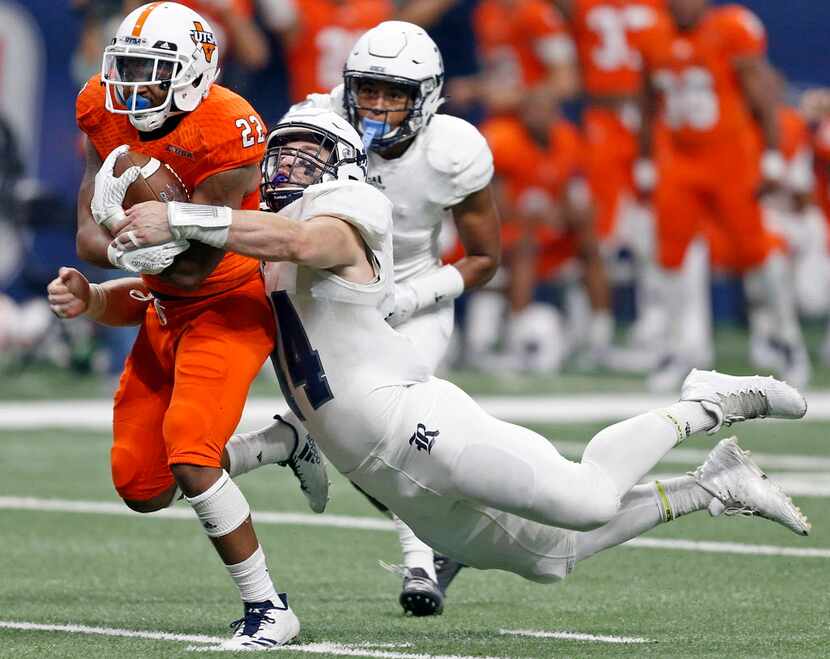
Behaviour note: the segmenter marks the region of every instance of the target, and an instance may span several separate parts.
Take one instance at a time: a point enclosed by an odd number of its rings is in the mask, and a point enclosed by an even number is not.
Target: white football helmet
[[[364,140],[372,150],[383,151],[394,145],[413,138],[421,128],[427,125],[443,101],[441,94],[444,78],[444,70],[442,58],[437,46],[423,28],[411,23],[400,21],[386,21],[367,31],[352,48],[344,68],[344,87],[343,104],[350,122],[364,136]],[[368,80],[382,81],[400,86],[407,90],[413,102],[408,114],[400,126],[392,127],[388,125],[388,116],[381,122],[360,118],[359,113],[358,92],[361,81]]]
[[[218,74],[219,53],[215,36],[209,23],[193,10],[175,2],[154,2],[137,8],[122,21],[111,43],[104,51],[101,78],[106,87],[106,107],[109,112],[129,115],[130,122],[140,131],[151,131],[160,127],[168,117],[175,113],[193,111],[207,95]],[[157,84],[166,94],[161,102],[156,103],[140,93],[142,88]]]
[[[366,156],[360,136],[346,120],[334,112],[320,108],[305,107],[289,114],[271,130],[267,138],[266,151],[261,167],[262,176],[261,187],[261,198],[270,210],[277,211],[298,198],[308,186],[334,180],[366,181]]]

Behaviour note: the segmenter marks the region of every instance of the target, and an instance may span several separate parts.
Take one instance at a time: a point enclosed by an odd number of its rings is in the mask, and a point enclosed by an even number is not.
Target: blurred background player
[[[656,303],[653,245],[653,222],[649,209],[639,203],[635,190],[635,174],[639,172],[641,183],[648,186],[653,175],[647,162],[638,162],[639,151],[637,137],[642,120],[639,96],[642,85],[642,58],[637,46],[637,38],[642,32],[655,27],[666,0],[554,0],[566,19],[575,43],[578,56],[583,105],[581,122],[585,140],[585,168],[596,208],[595,228],[607,259],[613,259],[620,249],[627,249],[633,257],[637,315],[630,333],[633,347],[649,347],[661,320]]]
[[[480,103],[490,115],[516,112],[526,90],[538,86],[547,87],[554,99],[561,100],[574,96],[578,90],[578,80],[573,42],[559,13],[552,5],[544,0],[482,0],[473,11],[473,24],[481,69],[481,73],[476,76],[456,78],[448,88],[448,95],[454,107],[464,108],[473,103]]]
[[[786,165],[780,151],[780,133],[770,68],[765,55],[766,41],[764,27],[753,13],[737,5],[710,8],[708,0],[669,0],[671,18],[645,34],[643,44],[649,99],[656,97],[661,101],[660,130],[665,130],[666,140],[655,140],[650,111],[641,127],[642,157],[654,159],[658,167],[654,198],[657,223],[657,256],[662,270],[664,302],[670,319],[668,348],[649,382],[654,389],[674,389],[690,366],[707,360],[711,345],[708,326],[695,333],[689,331],[698,321],[694,307],[688,306],[683,288],[682,268],[691,244],[711,225],[728,237],[733,269],[743,274],[748,294],[758,290],[774,318],[775,344],[780,349],[782,365],[778,373],[801,386],[809,380],[810,366],[796,313],[790,273],[779,239],[764,227],[758,193],[780,186]],[[758,148],[758,128],[763,136],[763,152]]]
[[[343,68],[343,83],[327,94],[314,94],[287,114],[310,106],[333,110],[349,120],[361,136],[368,153],[368,181],[392,200],[394,207],[394,254],[396,305],[388,320],[398,331],[410,338],[433,373],[445,355],[453,329],[454,300],[465,291],[485,284],[495,272],[500,258],[499,222],[489,183],[492,176],[492,157],[487,144],[475,128],[459,118],[435,113],[442,102],[444,68],[438,47],[421,27],[402,21],[387,21],[366,32],[353,46]],[[403,552],[404,585],[399,600],[405,610],[418,616],[442,612],[443,600],[433,552],[396,518]],[[439,238],[444,222],[453,222],[466,255],[453,265],[441,265]],[[305,434],[295,417],[287,414],[284,418]],[[457,569],[439,557],[436,562],[446,570]],[[262,433],[279,431],[273,425]]]
[[[326,93],[342,82],[342,68],[350,49],[365,31],[383,21],[394,19],[415,22],[423,27],[431,24],[458,0],[329,0],[280,0],[269,4],[263,15],[267,24],[279,37],[284,49],[289,71],[290,97],[293,102],[300,102],[313,93]]]
[[[495,117],[482,123],[482,131],[493,151],[505,257],[507,322],[503,324],[500,304],[488,316],[490,290],[474,294],[468,302],[468,321],[475,325],[468,337],[468,365],[489,370],[485,361],[492,358],[490,352],[501,336],[505,336],[506,363],[496,360],[493,367],[542,373],[555,373],[572,351],[580,351],[596,365],[610,346],[613,330],[608,283],[593,224],[594,212],[584,174],[584,151],[580,132],[559,113],[556,100],[547,88],[536,87],[526,93],[516,116]],[[567,319],[563,322],[553,304],[536,298],[537,285],[550,284],[554,278],[564,283]],[[584,303],[586,291],[589,304]]]
[[[119,179],[113,176],[114,161],[129,147],[169,163],[195,200],[251,209],[259,206],[259,163],[264,151],[265,132],[262,121],[247,101],[215,83],[220,54],[209,22],[178,2],[156,2],[138,7],[123,20],[103,57],[102,76],[93,76],[77,97],[77,122],[86,137],[87,168],[78,196],[77,250],[82,259],[103,267],[110,265],[143,274],[144,285],[133,295],[141,331],[127,360],[114,403],[112,469],[113,485],[130,509],[150,513],[172,504],[180,491],[191,505],[240,591],[246,613],[228,647],[243,648],[264,637],[271,646],[285,643],[299,633],[299,623],[283,595],[276,592],[251,522],[249,504],[229,476],[240,472],[230,463],[224,447],[239,421],[251,382],[273,349],[274,327],[257,260],[182,241],[137,251],[136,258],[110,247],[110,229],[123,215],[121,204],[128,185],[139,175],[138,167],[130,167]],[[53,283],[66,293],[80,275],[70,270]],[[291,442],[269,460],[288,462],[299,442]]]

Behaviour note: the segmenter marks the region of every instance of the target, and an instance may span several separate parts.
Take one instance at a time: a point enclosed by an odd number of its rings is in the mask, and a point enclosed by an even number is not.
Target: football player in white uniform
[[[680,402],[606,427],[589,442],[579,463],[564,459],[544,436],[491,417],[457,386],[434,377],[412,340],[384,322],[394,298],[391,203],[360,179],[361,137],[332,112],[307,111],[277,125],[269,136],[263,170],[263,198],[273,213],[192,204],[145,202],[127,210],[127,221],[116,228],[118,248],[130,249],[175,239],[192,239],[265,260],[268,288],[280,328],[274,362],[286,399],[337,469],[395,512],[430,545],[471,567],[508,570],[540,583],[561,580],[580,561],[685,514],[706,509],[713,515],[742,513],[766,517],[804,536],[810,524],[784,493],[772,484],[731,437],[721,441],[700,467],[688,476],[637,484],[672,447],[698,432],[716,432],[725,424],[762,417],[801,418],[807,409],[800,392],[773,378],[731,376],[693,370],[684,383]],[[96,313],[106,320],[115,291],[103,288]],[[85,309],[83,300],[52,302],[68,316]]]
[[[368,156],[368,182],[383,193],[393,202],[393,233],[395,304],[387,322],[412,340],[433,374],[447,351],[454,324],[454,299],[466,291],[486,284],[497,270],[501,252],[499,222],[490,187],[494,159],[484,138],[475,127],[460,118],[435,113],[441,104],[444,73],[441,55],[435,43],[420,26],[400,21],[387,21],[366,32],[352,48],[344,67],[344,82],[328,94],[314,94],[290,110],[286,117],[309,107],[331,110],[346,118],[361,136]],[[438,556],[393,514],[402,548],[404,581],[399,600],[405,611],[417,615],[441,614],[445,590],[460,566]],[[289,423],[301,434],[306,433],[292,413],[280,416],[273,426],[232,439],[229,448],[256,454],[262,444],[278,445],[275,435],[285,431],[284,424]],[[443,223],[453,221],[465,250],[465,257],[453,265],[442,265],[438,239]]]

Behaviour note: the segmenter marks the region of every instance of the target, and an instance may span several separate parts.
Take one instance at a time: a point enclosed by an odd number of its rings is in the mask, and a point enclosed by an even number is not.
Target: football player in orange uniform
[[[753,13],[738,5],[710,8],[708,0],[668,0],[672,20],[646,33],[641,43],[647,75],[646,99],[659,98],[662,109],[660,120],[667,137],[657,150],[658,174],[654,202],[657,215],[658,263],[665,271],[665,297],[674,331],[661,372],[651,381],[654,386],[673,388],[699,348],[678,340],[684,323],[681,267],[690,244],[705,231],[706,223],[716,224],[729,239],[734,267],[746,277],[748,289],[762,291],[775,318],[776,340],[785,363],[781,370],[788,380],[804,385],[809,378],[810,367],[797,319],[788,268],[778,239],[764,227],[758,195],[761,189],[779,186],[786,167],[780,149],[779,125],[763,25]],[[652,157],[652,124],[648,119],[643,122],[641,147],[644,157]],[[763,153],[759,153],[756,135],[756,122],[763,136]]]
[[[90,263],[142,273],[144,286],[133,293],[146,308],[138,338],[126,363],[114,404],[112,474],[116,490],[131,509],[147,513],[169,506],[180,490],[191,505],[240,590],[246,613],[229,647],[246,648],[262,636],[270,646],[285,643],[299,632],[299,623],[283,594],[277,595],[251,522],[249,505],[230,477],[249,469],[232,459],[234,446],[225,447],[241,416],[249,386],[272,351],[275,329],[257,260],[181,241],[141,250],[138,259],[108,245],[112,238],[109,230],[123,215],[121,204],[127,187],[139,176],[139,167],[131,167],[117,179],[112,173],[116,158],[130,148],[152,157],[149,168],[168,162],[196,201],[225,204],[238,209],[259,208],[259,163],[264,152],[265,126],[248,101],[213,83],[218,71],[219,52],[210,24],[189,8],[174,2],[155,2],[139,7],[125,18],[104,54],[102,72],[87,83],[77,98],[77,122],[86,137],[86,171],[79,190],[77,245],[79,256]],[[290,461],[298,441],[291,436],[284,446],[265,449],[262,462]],[[200,250],[201,258],[173,257],[193,248]],[[74,275],[67,273],[66,288]]]
[[[653,220],[648,208],[639,202],[634,189],[633,173],[648,174],[637,167],[638,150],[637,135],[641,120],[639,96],[642,85],[642,59],[636,42],[643,32],[654,27],[665,8],[665,0],[555,0],[567,21],[575,42],[585,103],[582,118],[586,149],[585,167],[596,209],[596,227],[607,258],[624,246],[634,257],[638,315],[630,333],[633,345],[651,348],[651,340],[660,320],[659,310],[654,304],[655,271],[653,251]]]
[[[268,18],[268,24],[280,34],[285,45],[287,70],[289,71],[290,96],[293,103],[303,101],[309,93],[326,93],[342,82],[343,65],[351,48],[363,33],[377,24],[392,18],[395,11],[393,0],[353,0],[346,2],[339,0],[285,0],[279,11],[273,10]]]
[[[473,102],[482,102],[491,114],[511,113],[516,111],[526,89],[543,85],[559,99],[569,98],[576,93],[578,86],[573,43],[559,12],[544,0],[483,0],[476,8],[473,17],[474,30],[482,68],[482,75],[452,80],[447,94],[451,101],[461,107]]]
[[[598,360],[610,345],[613,328],[608,287],[593,221],[593,207],[583,171],[583,143],[577,129],[559,115],[555,101],[546,90],[538,88],[527,95],[519,116],[493,118],[483,124],[482,130],[493,152],[503,224],[503,241],[509,266],[508,296],[510,311],[508,350],[520,367],[546,371],[555,370],[567,355],[563,340],[552,335],[546,341],[537,326],[551,311],[533,303],[533,294],[537,282],[549,280],[560,273],[566,263],[578,260],[582,263],[582,275],[592,311],[589,327],[574,327],[575,348],[585,348]],[[522,359],[523,345],[531,344],[535,347],[533,360]]]

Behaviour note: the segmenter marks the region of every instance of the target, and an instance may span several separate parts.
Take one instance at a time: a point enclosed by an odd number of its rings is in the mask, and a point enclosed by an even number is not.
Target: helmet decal
[[[191,38],[196,46],[202,48],[206,61],[210,63],[217,46],[216,40],[214,34],[206,30],[203,26],[202,22],[198,21],[194,21],[194,29],[190,31]]]

